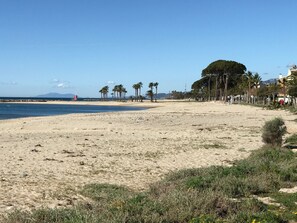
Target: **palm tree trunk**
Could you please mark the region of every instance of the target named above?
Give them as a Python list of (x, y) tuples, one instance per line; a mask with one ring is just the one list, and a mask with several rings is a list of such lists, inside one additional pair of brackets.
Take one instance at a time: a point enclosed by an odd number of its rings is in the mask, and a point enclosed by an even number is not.
[(225, 88), (225, 101), (226, 101), (228, 94), (228, 74), (226, 74)]
[(248, 93), (247, 97), (248, 95), (247, 99), (247, 103), (250, 103), (250, 94), (251, 96), (250, 92), (251, 86), (250, 87), (251, 84), (249, 80), (248, 85)]
[(217, 96), (218, 84), (218, 76), (216, 76), (216, 82), (215, 86), (216, 84), (215, 89), (215, 102), (217, 100)]
[(208, 101), (212, 100), (211, 99), (211, 89), (210, 88), (211, 76), (209, 76), (208, 85)]

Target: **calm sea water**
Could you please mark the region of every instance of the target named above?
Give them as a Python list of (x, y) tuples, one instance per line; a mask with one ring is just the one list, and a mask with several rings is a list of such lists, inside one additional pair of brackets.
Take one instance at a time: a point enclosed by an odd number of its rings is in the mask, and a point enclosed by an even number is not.
[(6, 119), (10, 119), (26, 117), (47, 116), (67, 114), (76, 113), (93, 113), (122, 111), (137, 110), (143, 110), (144, 108), (135, 107), (121, 106), (106, 106), (84, 105), (66, 105), (44, 104), (33, 104), (19, 103), (21, 104), (15, 103), (0, 103), (0, 120)]

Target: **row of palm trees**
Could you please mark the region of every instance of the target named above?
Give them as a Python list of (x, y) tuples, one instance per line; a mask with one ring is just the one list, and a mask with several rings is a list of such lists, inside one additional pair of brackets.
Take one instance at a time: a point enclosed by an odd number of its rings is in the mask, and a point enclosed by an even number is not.
[[(122, 84), (118, 85), (115, 85), (113, 89), (112, 88), (112, 92), (111, 94), (114, 99), (114, 97), (120, 99), (121, 99), (126, 96), (125, 95), (127, 92), (125, 88), (124, 88)], [(101, 95), (101, 99), (106, 100), (107, 100), (109, 91), (109, 86), (106, 86), (102, 87), (99, 91), (99, 92)]]
[[(116, 98), (122, 100), (120, 99), (125, 98), (125, 95), (127, 92), (126, 88), (121, 84), (119, 85), (115, 85), (113, 89), (112, 90), (113, 93), (111, 93), (113, 98)], [(150, 99), (153, 103), (154, 100), (157, 101), (156, 95), (158, 94), (158, 87), (159, 83), (157, 82), (150, 82), (148, 86), (151, 89), (147, 91), (146, 94)], [(143, 85), (142, 81), (132, 85), (135, 91), (135, 96), (134, 100), (137, 101), (142, 101), (144, 97), (142, 96), (141, 91)], [(101, 95), (101, 99), (106, 100), (107, 100), (108, 96), (109, 88), (108, 86), (103, 86), (99, 91), (99, 92)], [(155, 92), (154, 90), (155, 88)]]
[(253, 73), (249, 71), (243, 75), (243, 83), (242, 81), (243, 86), (242, 87), (246, 89), (247, 89), (246, 92), (247, 97), (246, 100), (247, 103), (253, 103), (255, 102), (251, 100), (254, 99), (254, 97), (251, 97), (252, 95), (257, 97), (258, 95), (258, 90), (260, 86), (261, 80), (262, 80), (259, 74), (257, 73), (253, 74)]
[(141, 82), (139, 82), (135, 84), (134, 83), (132, 87), (135, 89), (135, 101), (140, 101), (138, 100), (142, 101), (143, 99), (142, 95), (141, 94), (141, 88), (143, 87), (143, 83)]

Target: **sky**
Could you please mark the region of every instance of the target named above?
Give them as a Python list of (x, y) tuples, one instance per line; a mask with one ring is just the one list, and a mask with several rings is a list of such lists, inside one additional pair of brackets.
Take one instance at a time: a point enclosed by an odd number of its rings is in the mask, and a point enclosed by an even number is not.
[(288, 67), (297, 63), (297, 0), (292, 0), (0, 0), (0, 97), (30, 97), (51, 92), (76, 94), (82, 97), (100, 97), (98, 91), (104, 86), (124, 85), (130, 96), (134, 93), (132, 85), (139, 82), (143, 83), (143, 92), (147, 91), (149, 82), (158, 82), (158, 92), (168, 93), (174, 90), (181, 91), (190, 90), (193, 82), (200, 79), (202, 70), (212, 62), (220, 59), (236, 61), (245, 65), (249, 71), (258, 72), (263, 80), (275, 78), (280, 74), (287, 74)]

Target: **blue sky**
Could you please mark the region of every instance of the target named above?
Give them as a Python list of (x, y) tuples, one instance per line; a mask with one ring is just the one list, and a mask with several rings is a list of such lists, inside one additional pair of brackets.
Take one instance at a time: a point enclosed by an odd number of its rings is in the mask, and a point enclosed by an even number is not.
[(75, 93), (83, 97), (99, 97), (98, 90), (105, 85), (123, 84), (130, 95), (134, 93), (132, 85), (140, 81), (144, 84), (143, 91), (147, 90), (148, 82), (159, 82), (159, 92), (167, 93), (173, 90), (184, 91), (185, 87), (190, 90), (192, 83), (200, 78), (202, 70), (210, 63), (219, 59), (234, 60), (244, 64), (251, 71), (259, 73), (264, 80), (276, 77), (281, 73), (286, 75), (289, 65), (297, 63), (297, 25), (297, 0), (0, 0), (0, 96), (34, 96), (50, 92), (67, 93)]

